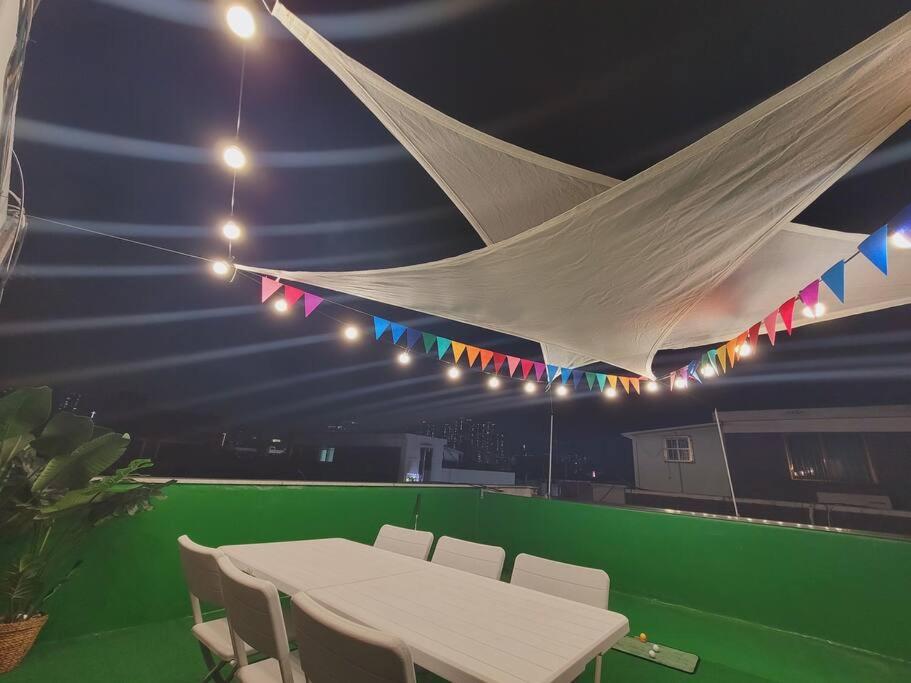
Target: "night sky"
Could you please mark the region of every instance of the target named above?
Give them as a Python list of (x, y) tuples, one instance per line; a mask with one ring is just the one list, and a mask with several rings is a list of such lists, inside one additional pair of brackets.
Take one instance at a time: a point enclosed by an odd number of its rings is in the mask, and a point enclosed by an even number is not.
[[(423, 101), (471, 125), (549, 157), (625, 179), (684, 147), (853, 46), (905, 12), (907, 0), (606, 2), (457, 0), (402, 3), (375, 0), (289, 1), (343, 50)], [(80, 391), (100, 421), (125, 425), (159, 411), (206, 415), (205, 425), (261, 424), (275, 429), (315, 427), (354, 419), (366, 429), (402, 430), (426, 419), (444, 420), (464, 415), (493, 419), (504, 427), (512, 450), (524, 441), (541, 450), (547, 430), (548, 401), (527, 398), (513, 382), (493, 396), (475, 374), (453, 387), (439, 363), (426, 359), (401, 369), (391, 346), (370, 341), (366, 318), (326, 305), (327, 314), (362, 324), (368, 336), (355, 346), (340, 341), (338, 323), (324, 316), (280, 318), (259, 304), (256, 283), (218, 281), (200, 261), (64, 229), (54, 231), (33, 219), (17, 272), (0, 307), (0, 385), (49, 383), (60, 391)], [(178, 0), (44, 0), (34, 25), (19, 102), (17, 149), (25, 173), (27, 210), (34, 216), (49, 217), (208, 257), (225, 253), (216, 226), (227, 214), (232, 178), (215, 159), (216, 143), (233, 135), (242, 48), (214, 14), (209, 24), (203, 3)], [(257, 20), (269, 33), (248, 51), (241, 138), (253, 154), (253, 167), (238, 178), (237, 210), (249, 233), (236, 252), (241, 263), (333, 270), (407, 265), (481, 248), (482, 242), (433, 181), (344, 86), (255, 3)], [(584, 445), (630, 429), (707, 421), (713, 410), (911, 402), (911, 317), (906, 307), (802, 328), (707, 387), (608, 402), (596, 393), (556, 402), (558, 434)], [(798, 222), (855, 232), (872, 232), (911, 201), (911, 126), (906, 126), (797, 218)], [(348, 305), (452, 338), (539, 360), (537, 344), (341, 296)], [(656, 372), (679, 367), (700, 351), (659, 353)]]

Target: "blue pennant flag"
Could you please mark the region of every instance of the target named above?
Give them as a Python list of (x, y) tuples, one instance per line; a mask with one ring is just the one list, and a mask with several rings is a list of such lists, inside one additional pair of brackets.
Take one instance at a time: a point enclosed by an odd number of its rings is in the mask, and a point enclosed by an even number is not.
[(547, 377), (549, 382), (554, 381), (559, 373), (560, 370), (558, 366), (551, 365), (547, 365)]
[(583, 372), (579, 370), (573, 370), (572, 375), (573, 376), (574, 388), (578, 389), (581, 380), (583, 376)]
[(698, 373), (698, 360), (692, 360), (687, 369), (688, 374), (694, 379), (701, 384), (702, 380)]
[(563, 384), (567, 384), (572, 374), (572, 370), (569, 368), (561, 368), (562, 382)]
[(840, 261), (822, 274), (821, 279), (843, 304), (845, 300), (845, 261)]
[(869, 259), (884, 275), (888, 275), (888, 226), (883, 226), (864, 240), (858, 247), (859, 252)]
[(391, 323), (392, 338), (394, 343), (397, 343), (406, 330), (405, 326), (395, 323)]
[(378, 341), (383, 334), (390, 326), (390, 321), (374, 316), (375, 337)]
[(420, 332), (411, 328), (407, 328), (406, 335), (406, 344), (408, 349), (410, 349), (420, 340), (422, 336)]
[(438, 358), (442, 359), (446, 351), (451, 346), (451, 340), (437, 336), (437, 342)]
[(706, 354), (713, 369), (714, 369), (717, 375), (718, 372), (718, 362), (717, 357), (718, 353), (716, 348), (712, 348)]

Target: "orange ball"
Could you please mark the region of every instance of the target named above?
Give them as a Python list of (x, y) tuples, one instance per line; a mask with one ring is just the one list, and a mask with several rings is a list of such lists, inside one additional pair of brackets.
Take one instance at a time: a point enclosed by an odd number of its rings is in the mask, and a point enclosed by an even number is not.
[(645, 632), (639, 634), (638, 639), (643, 643), (647, 641), (647, 636)]

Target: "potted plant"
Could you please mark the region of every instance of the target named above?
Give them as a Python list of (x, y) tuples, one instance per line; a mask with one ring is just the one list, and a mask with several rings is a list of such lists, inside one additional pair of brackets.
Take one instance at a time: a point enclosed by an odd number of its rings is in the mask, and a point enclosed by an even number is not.
[(89, 530), (108, 519), (149, 509), (152, 497), (160, 497), (165, 484), (138, 481), (131, 476), (151, 464), (149, 460), (135, 460), (112, 474), (100, 477), (124, 454), (131, 437), (95, 425), (90, 418), (63, 412), (51, 415), (52, 390), (47, 387), (19, 389), (0, 397), (0, 549), (0, 559), (5, 563), (0, 574), (0, 674), (16, 667), (30, 649), (47, 620), (43, 605), (72, 575), (81, 562), (73, 557)]

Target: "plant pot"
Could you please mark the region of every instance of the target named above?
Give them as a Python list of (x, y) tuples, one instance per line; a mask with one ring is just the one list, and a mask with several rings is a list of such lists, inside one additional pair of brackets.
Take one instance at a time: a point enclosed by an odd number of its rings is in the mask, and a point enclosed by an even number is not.
[(47, 615), (40, 615), (31, 617), (23, 621), (8, 623), (0, 623), (0, 673), (6, 673), (17, 667), (30, 650), (41, 630), (47, 621)]

